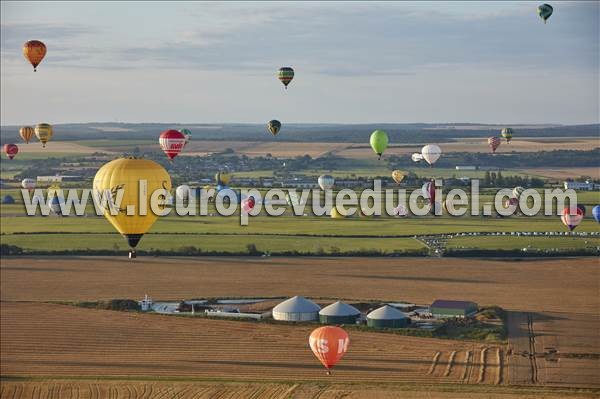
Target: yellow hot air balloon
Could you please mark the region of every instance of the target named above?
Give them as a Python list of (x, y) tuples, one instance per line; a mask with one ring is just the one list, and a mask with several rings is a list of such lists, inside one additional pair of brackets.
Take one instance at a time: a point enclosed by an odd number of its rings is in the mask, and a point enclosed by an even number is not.
[(227, 186), (229, 183), (231, 179), (231, 175), (230, 174), (226, 172), (220, 171), (215, 174), (215, 180), (217, 185), (222, 185)]
[(395, 182), (399, 185), (403, 180), (405, 178), (405, 174), (402, 171), (398, 170), (394, 170), (392, 173), (392, 177)]
[(28, 144), (32, 137), (34, 136), (35, 132), (33, 127), (27, 126), (25, 126), (20, 128), (19, 133), (22, 139)]
[[(130, 258), (135, 258), (135, 248), (142, 237), (152, 226), (159, 216), (152, 211), (151, 202), (152, 194), (158, 189), (171, 190), (171, 180), (169, 175), (163, 167), (151, 160), (131, 158), (121, 158), (112, 161), (102, 166), (95, 175), (93, 186), (95, 194), (100, 198), (110, 192), (111, 197), (117, 211), (115, 215), (111, 214), (111, 210), (105, 205), (104, 215), (115, 228), (127, 241), (130, 247)], [(166, 198), (162, 195), (156, 198), (162, 203), (157, 205), (163, 209), (166, 205)], [(140, 181), (146, 181), (146, 191), (140, 190)], [(121, 202), (117, 204), (119, 190), (124, 190)]]
[(331, 218), (336, 219), (343, 219), (345, 216), (343, 214), (338, 211), (336, 207), (333, 207), (331, 210), (330, 214)]
[(46, 123), (41, 123), (36, 125), (35, 130), (35, 134), (39, 141), (42, 143), (43, 147), (45, 147), (46, 143), (50, 140), (53, 134), (53, 131), (52, 126)]

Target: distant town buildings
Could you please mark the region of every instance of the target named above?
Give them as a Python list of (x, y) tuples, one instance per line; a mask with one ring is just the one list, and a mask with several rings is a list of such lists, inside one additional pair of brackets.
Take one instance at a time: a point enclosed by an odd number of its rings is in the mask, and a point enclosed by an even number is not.
[(600, 190), (600, 184), (592, 182), (588, 181), (583, 182), (573, 181), (565, 181), (564, 183), (564, 187), (565, 189), (569, 189), (583, 191), (591, 191)]

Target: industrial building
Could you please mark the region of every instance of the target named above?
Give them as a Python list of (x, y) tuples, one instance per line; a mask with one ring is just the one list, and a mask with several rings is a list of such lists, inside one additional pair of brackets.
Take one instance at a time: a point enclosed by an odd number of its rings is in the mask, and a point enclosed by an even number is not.
[(392, 306), (385, 305), (371, 312), (367, 316), (367, 326), (375, 328), (398, 328), (407, 327), (410, 323), (410, 318), (406, 315)]
[(430, 312), (434, 317), (441, 318), (454, 318), (458, 317), (461, 318), (473, 316), (478, 311), (478, 306), (476, 303), (468, 301), (442, 300), (435, 300), (430, 307)]
[(301, 296), (296, 296), (284, 301), (274, 307), (272, 311), (273, 318), (276, 320), (293, 321), (315, 321), (319, 320), (319, 311), (321, 310), (320, 306), (309, 300), (308, 300)]
[(322, 324), (355, 324), (361, 314), (359, 310), (352, 306), (340, 301), (338, 301), (322, 309), (319, 313), (319, 319)]

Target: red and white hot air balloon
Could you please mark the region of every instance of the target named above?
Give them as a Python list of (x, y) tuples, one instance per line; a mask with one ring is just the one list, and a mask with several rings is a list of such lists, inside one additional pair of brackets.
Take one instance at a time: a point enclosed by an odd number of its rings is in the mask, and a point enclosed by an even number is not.
[(501, 142), (501, 139), (497, 137), (489, 137), (487, 141), (493, 153), (495, 153), (496, 149), (500, 146)]
[(255, 201), (254, 197), (251, 196), (243, 200), (241, 204), (243, 212), (248, 213), (254, 208), (256, 202)]
[(11, 161), (19, 151), (19, 149), (17, 145), (15, 144), (5, 144), (3, 148), (4, 151), (7, 156)]
[(570, 207), (565, 207), (562, 212), (561, 219), (564, 225), (566, 225), (569, 229), (569, 231), (572, 231), (580, 224), (584, 217), (584, 214), (581, 208), (577, 207), (574, 207), (572, 213)]
[(333, 326), (326, 326), (315, 329), (309, 337), (309, 345), (314, 354), (327, 370), (327, 374), (330, 375), (331, 373), (330, 369), (342, 358), (348, 349), (349, 341), (348, 335), (342, 328)]
[(159, 137), (159, 141), (161, 148), (170, 160), (173, 160), (182, 150), (185, 145), (186, 141), (186, 136), (182, 132), (175, 130), (170, 129), (162, 132)]

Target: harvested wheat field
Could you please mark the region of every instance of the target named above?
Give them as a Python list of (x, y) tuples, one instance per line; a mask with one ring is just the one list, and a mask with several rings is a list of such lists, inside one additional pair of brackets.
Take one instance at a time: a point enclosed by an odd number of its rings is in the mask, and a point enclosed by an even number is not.
[[(66, 376), (191, 377), (227, 380), (328, 381), (326, 374), (308, 348), (308, 336), (314, 327), (228, 321), (85, 309), (66, 305), (19, 303), (3, 303), (0, 308), (2, 321), (1, 342), (1, 374), (15, 376)], [(356, 382), (365, 381), (410, 382), (465, 382), (495, 384), (501, 370), (491, 355), (481, 364), (479, 354), (484, 349), (491, 351), (503, 350), (502, 346), (447, 340), (428, 339), (373, 332), (351, 331), (352, 349), (334, 371), (336, 381)], [(454, 351), (477, 353), (468, 364), (459, 359), (449, 363), (446, 354)], [(465, 373), (461, 370), (468, 366), (474, 369), (474, 373)], [(480, 380), (478, 371), (485, 368), (486, 375)], [(442, 356), (433, 361), (436, 352), (443, 352)]]
[(0, 399), (23, 399), (27, 398), (44, 399), (64, 398), (93, 399), (107, 398), (116, 399), (169, 399), (173, 398), (184, 399), (236, 399), (240, 398), (291, 399), (397, 399), (399, 390), (403, 399), (532, 399), (587, 398), (596, 397), (593, 393), (576, 392), (567, 390), (555, 391), (526, 389), (496, 388), (492, 390), (481, 389), (473, 390), (463, 385), (456, 388), (445, 386), (423, 386), (419, 388), (410, 385), (360, 384), (349, 384), (279, 383), (240, 383), (156, 381), (150, 382), (127, 381), (67, 380), (33, 381), (18, 381), (4, 380), (0, 388)]
[(4, 258), (0, 268), (2, 301), (67, 301), (124, 298), (140, 299), (147, 293), (157, 300), (180, 300), (186, 298), (225, 297), (284, 297), (300, 295), (316, 298), (341, 298), (359, 300), (375, 299), (429, 304), (437, 298), (471, 300), (483, 305), (498, 305), (511, 310), (598, 313), (597, 295), (600, 283), (600, 271), (597, 258), (510, 260), (410, 258), (292, 258), (202, 257), (198, 258), (172, 257), (141, 257), (133, 262), (124, 257), (67, 257), (32, 257)]

